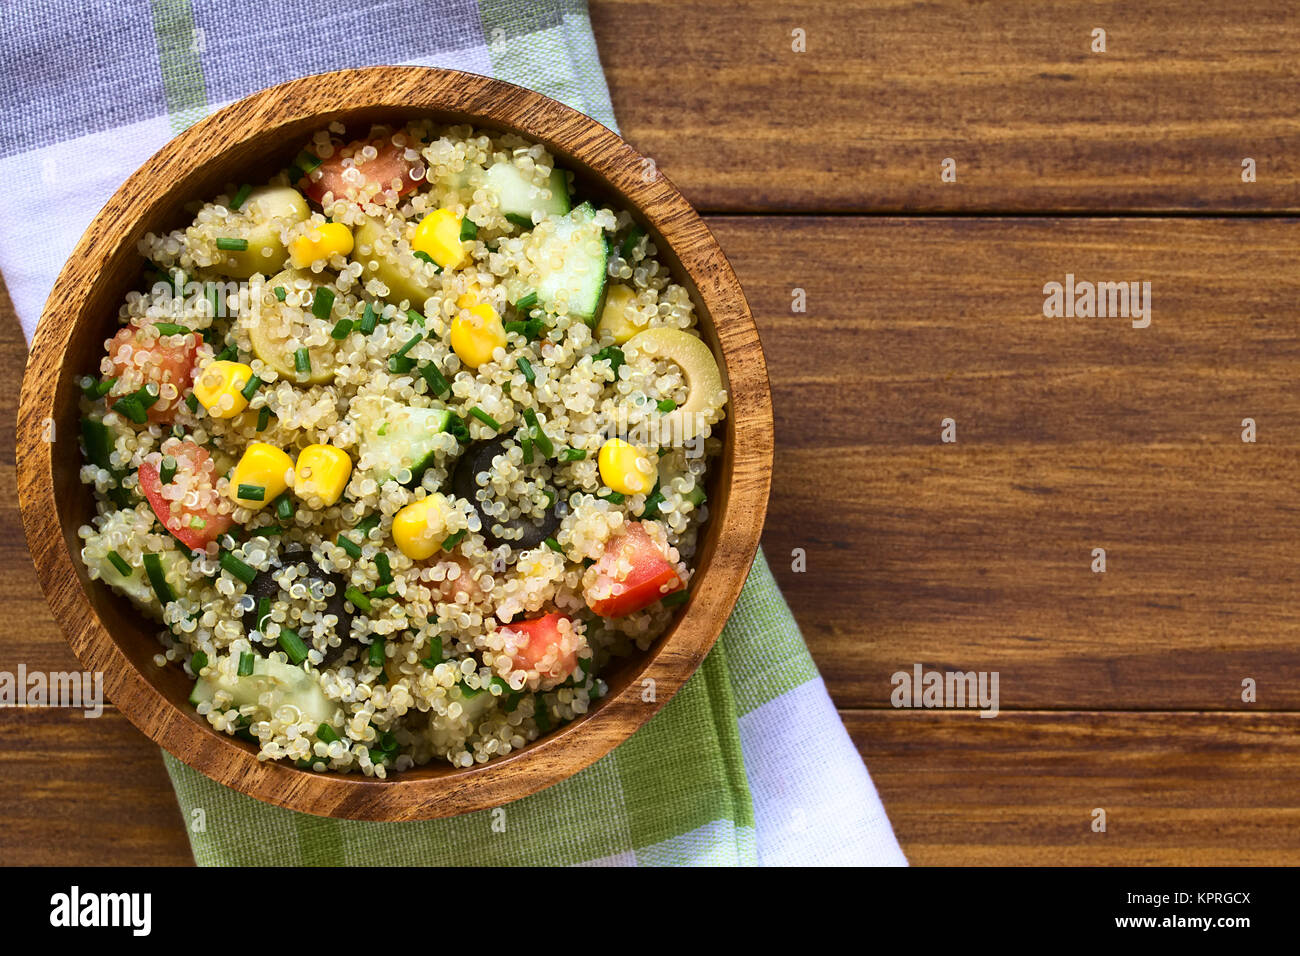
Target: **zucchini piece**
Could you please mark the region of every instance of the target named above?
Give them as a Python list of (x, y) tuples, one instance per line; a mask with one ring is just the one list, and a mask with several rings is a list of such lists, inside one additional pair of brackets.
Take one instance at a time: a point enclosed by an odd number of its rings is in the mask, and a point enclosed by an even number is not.
[(411, 477), (407, 484), (415, 483), (432, 462), (435, 451), (431, 438), (446, 430), (452, 414), (446, 409), (415, 407), (384, 399), (374, 420), (362, 430), (360, 441), (360, 455), (367, 460), (374, 479), (380, 484), (396, 475), (404, 469), (409, 470)]
[[(261, 303), (260, 309), (250, 310), (239, 318), (249, 335), (254, 355), (273, 369), (288, 382), (302, 384), (326, 384), (333, 380), (335, 372), (334, 351), (336, 341), (331, 337), (328, 345), (308, 349), (310, 371), (302, 374), (297, 370), (295, 341), (306, 335), (309, 323), (322, 322), (332, 327), (331, 319), (317, 319), (307, 311), (280, 301), (273, 295), (271, 301)], [(279, 286), (288, 287), (301, 278), (314, 281), (311, 272), (288, 269), (270, 278), (264, 288), (267, 293)]]
[(267, 186), (252, 190), (237, 213), (232, 214), (226, 225), (218, 228), (223, 238), (244, 239), (247, 247), (239, 250), (223, 250), (223, 259), (211, 267), (214, 271), (233, 278), (246, 279), (257, 273), (266, 275), (283, 267), (287, 253), (281, 234), (284, 228), (306, 220), (310, 215), (310, 209), (304, 197), (295, 188)]
[(607, 271), (609, 250), (602, 227), (594, 222), (595, 211), (589, 203), (583, 203), (570, 215), (549, 221), (547, 229), (535, 231), (538, 241), (536, 261), (543, 264), (537, 267), (536, 290), (539, 302), (549, 312), (557, 311), (556, 307), (561, 300), (567, 301), (568, 314), (592, 325), (601, 312), (608, 283)]
[(541, 213), (543, 218), (568, 214), (571, 208), (565, 173), (558, 168), (553, 169), (546, 189), (539, 188), (526, 178), (513, 161), (498, 162), (489, 168), (486, 175), (485, 187), (497, 195), (499, 209), (508, 220), (525, 230), (533, 229), (533, 216), (535, 212)]
[(680, 406), (664, 415), (664, 421), (676, 423), (684, 440), (689, 440), (696, 434), (697, 416), (712, 404), (724, 387), (720, 368), (708, 345), (697, 336), (676, 328), (660, 327), (638, 332), (622, 347), (628, 362), (634, 362), (642, 357), (668, 359), (676, 362), (683, 371), (689, 391), (686, 401)]
[[(389, 288), (386, 300), (401, 307), (404, 301), (408, 307), (423, 311), (426, 300), (432, 295), (434, 290), (429, 277), (433, 269), (410, 253), (402, 254), (393, 249), (397, 238), (384, 226), (367, 216), (354, 230), (354, 248), (351, 258), (361, 263), (363, 270), (363, 284), (377, 278)], [(370, 250), (363, 255), (362, 248)]]

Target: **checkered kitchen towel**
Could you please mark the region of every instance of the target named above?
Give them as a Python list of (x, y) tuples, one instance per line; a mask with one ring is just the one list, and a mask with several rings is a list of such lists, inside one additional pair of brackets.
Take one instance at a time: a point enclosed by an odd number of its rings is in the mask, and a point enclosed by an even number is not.
[[(391, 824), (335, 821), (273, 808), (227, 789), (166, 757), (186, 823), (202, 808), (203, 830), (190, 834), (200, 864), (854, 864), (900, 864), (905, 862), (865, 768), (841, 723), (761, 553), (720, 642), (681, 692), (629, 741), (575, 777), (509, 806), (503, 833), (487, 811), (447, 820)], [(0, 61), (0, 268), (28, 338), (57, 273), (93, 214), (128, 175), (171, 136), (219, 105), (294, 76), (384, 62), (435, 65), (489, 74), (536, 89), (615, 126), (584, 2), (473, 0), (294, 0), (6, 0)]]

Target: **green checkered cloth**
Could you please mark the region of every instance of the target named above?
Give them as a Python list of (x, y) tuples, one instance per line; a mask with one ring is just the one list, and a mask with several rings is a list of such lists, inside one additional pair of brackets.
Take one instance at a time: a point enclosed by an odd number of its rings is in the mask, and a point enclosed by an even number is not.
[[(859, 864), (904, 862), (870, 778), (846, 733), (761, 553), (716, 647), (679, 693), (631, 739), (589, 768), (548, 789), (500, 808), (443, 820), (403, 823), (338, 821), (279, 809), (228, 789), (164, 755), (199, 865)], [(330, 6), (331, 36), (355, 38), (344, 44), (324, 43), (312, 26), (320, 11), (317, 0), (276, 0), (275, 31), (230, 29), (251, 15), (242, 0), (72, 0), (53, 18), (47, 0), (9, 0), (0, 50), (6, 62), (41, 63), (19, 89), (0, 80), (0, 175), (9, 187), (0, 194), (0, 265), (28, 336), (58, 270), (85, 224), (122, 180), (168, 138), (219, 105), (293, 76), (385, 62), (443, 66), (490, 74), (546, 93), (616, 128), (585, 5), (577, 0), (527, 3), (498, 0), (338, 2)], [(46, 120), (59, 115), (57, 131)]]

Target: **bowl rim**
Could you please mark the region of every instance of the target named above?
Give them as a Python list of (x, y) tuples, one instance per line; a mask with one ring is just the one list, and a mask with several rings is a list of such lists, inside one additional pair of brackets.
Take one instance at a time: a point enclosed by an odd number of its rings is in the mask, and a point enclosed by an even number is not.
[[(597, 121), (549, 97), (493, 78), (441, 68), (379, 66), (317, 74), (274, 85), (230, 104), (175, 136), (126, 180), (83, 234), (46, 302), (31, 345), (18, 411), (16, 469), (23, 526), (43, 592), (82, 666), (103, 673), (105, 694), (126, 717), (158, 745), (214, 780), (267, 803), (316, 815), (363, 820), (426, 820), (497, 806), (553, 785), (591, 764), (628, 738), (677, 692), (713, 646), (740, 593), (759, 542), (770, 486), (773, 442), (770, 387), (758, 333), (736, 275), (701, 217), (649, 159)], [(707, 570), (708, 588), (696, 589), (659, 648), (621, 691), (606, 698), (591, 713), (501, 758), (425, 778), (397, 772), (383, 781), (357, 774), (312, 773), (278, 761), (264, 761), (234, 740), (192, 720), (137, 668), (100, 619), (80, 581), (85, 572), (65, 541), (54, 490), (53, 442), (46, 440), (67, 348), (82, 314), (77, 304), (99, 278), (99, 267), (153, 212), (167, 191), (154, 184), (176, 184), (245, 139), (297, 123), (364, 110), (463, 115), (467, 122), (516, 131), (611, 187), (632, 213), (666, 241), (714, 331), (730, 389), (728, 414), (732, 421), (732, 467), (725, 512), (709, 519), (721, 523)], [(646, 679), (654, 680), (653, 701), (641, 700)], [(737, 395), (735, 369), (744, 366), (744, 386)]]

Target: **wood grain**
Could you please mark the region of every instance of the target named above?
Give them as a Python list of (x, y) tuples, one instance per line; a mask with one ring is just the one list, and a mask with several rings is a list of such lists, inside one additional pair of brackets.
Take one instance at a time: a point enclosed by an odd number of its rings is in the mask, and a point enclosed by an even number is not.
[[(18, 407), (16, 471), (23, 525), (42, 589), (83, 668), (103, 674), (104, 692), (129, 720), (178, 758), (223, 784), (279, 806), (324, 816), (372, 820), (430, 819), (500, 805), (564, 780), (622, 743), (676, 693), (715, 642), (748, 574), (763, 524), (771, 473), (772, 415), (767, 375), (758, 335), (734, 273), (699, 216), (662, 176), (646, 176), (644, 158), (592, 119), (541, 95), (482, 76), (417, 67), (374, 67), (290, 81), (241, 100), (184, 131), (134, 172), (104, 206), (63, 268), (37, 325)], [(464, 769), (434, 762), (383, 780), (356, 775), (320, 774), (256, 757), (255, 747), (214, 731), (189, 705), (190, 683), (179, 669), (155, 667), (156, 628), (125, 601), (87, 578), (76, 531), (92, 514), (91, 497), (78, 480), (78, 377), (99, 361), (119, 304), (141, 274), (138, 242), (148, 231), (163, 232), (190, 218), (182, 208), (196, 196), (215, 196), (232, 179), (257, 181), (260, 172), (283, 168), (305, 137), (335, 121), (352, 126), (359, 136), (378, 123), (418, 116), (505, 129), (545, 145), (577, 177), (578, 189), (633, 212), (663, 248), (663, 261), (693, 294), (702, 331), (726, 373), (729, 400), (723, 448), (709, 481), (711, 513), (694, 560), (697, 584), (677, 618), (644, 653), (628, 657), (602, 674), (609, 692), (585, 714), (509, 755)], [(642, 699), (646, 680), (657, 688), (652, 701)]]
[[(915, 865), (1295, 865), (1300, 862), (1300, 813), (1294, 797), (1300, 786), (1300, 714), (1026, 712), (986, 719), (950, 712), (850, 711), (843, 714), (847, 728), (865, 757), (905, 853)], [(1092, 832), (1093, 810), (1106, 810), (1106, 832)]]
[[(891, 674), (916, 662), (941, 669), (999, 670), (1005, 708), (1239, 709), (1242, 679), (1259, 683), (1259, 706), (1300, 709), (1299, 567), (1300, 511), (1294, 504), (1295, 465), (1300, 447), (1300, 398), (1294, 386), (1300, 343), (1294, 305), (1300, 290), (1295, 223), (1289, 220), (941, 220), (740, 218), (711, 221), (743, 281), (767, 349), (776, 411), (776, 466), (764, 547), (838, 704), (851, 707), (887, 706)], [(1153, 320), (1144, 330), (1123, 319), (1044, 319), (1042, 285), (1069, 272), (1097, 279), (1140, 279), (1152, 282)], [(806, 289), (808, 313), (791, 314), (791, 287)], [(1258, 442), (1242, 443), (1242, 421), (1250, 416), (1258, 425)], [(939, 441), (944, 418), (957, 421), (957, 444)], [(1093, 547), (1107, 551), (1106, 573), (1091, 572)], [(795, 548), (806, 549), (807, 572), (791, 571)]]
[[(1046, 5), (1025, 0), (978, 3), (950, 0), (922, 4), (863, 0), (740, 0), (721, 8), (704, 2), (676, 3), (668, 10), (649, 0), (592, 0), (591, 13), (616, 112), (627, 139), (656, 161), (700, 210), (719, 211), (1300, 210), (1300, 17), (1286, 0), (1247, 4), (1200, 0), (1166, 0), (1137, 6), (1117, 0)], [(957, 161), (957, 183), (940, 182), (940, 163), (949, 156)], [(1090, 53), (1093, 28), (1107, 30), (1107, 53)], [(1244, 157), (1257, 160), (1257, 182), (1241, 182)], [(807, 53), (792, 53), (792, 29), (805, 30)]]

